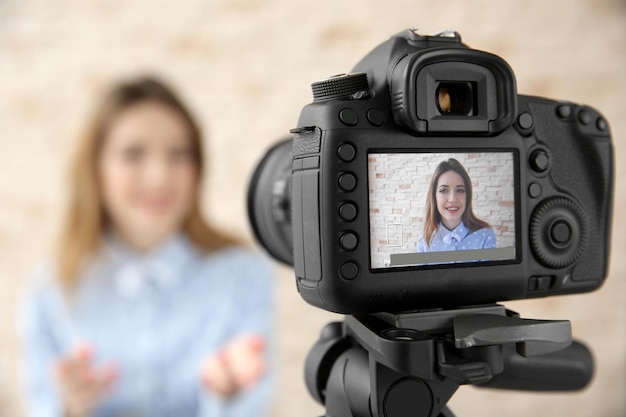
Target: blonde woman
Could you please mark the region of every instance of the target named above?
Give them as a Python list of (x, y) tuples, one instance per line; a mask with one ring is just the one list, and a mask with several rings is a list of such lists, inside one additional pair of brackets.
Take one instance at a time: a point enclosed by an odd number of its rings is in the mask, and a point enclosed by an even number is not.
[(54, 260), (36, 273), (36, 282), (25, 303), (23, 322), (28, 407), (34, 417), (137, 416), (262, 417), (269, 403), (269, 383), (267, 349), (271, 320), (271, 276), (267, 264), (231, 237), (216, 230), (205, 221), (200, 208), (200, 187), (204, 165), (200, 130), (189, 111), (171, 89), (157, 79), (145, 78), (119, 84), (104, 98), (81, 141), (73, 163), (66, 220)]

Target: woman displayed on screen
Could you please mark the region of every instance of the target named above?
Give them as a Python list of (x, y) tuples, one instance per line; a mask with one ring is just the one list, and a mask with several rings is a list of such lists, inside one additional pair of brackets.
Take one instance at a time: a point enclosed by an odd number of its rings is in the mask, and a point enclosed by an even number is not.
[(425, 222), (423, 234), (418, 241), (418, 252), (426, 252), (449, 251), (479, 249), (490, 249), (496, 247), (496, 238), (491, 226), (485, 221), (480, 219), (473, 213), (472, 204), (472, 185), (468, 174), (463, 165), (453, 158), (440, 162), (434, 172), (429, 187), (425, 208)]
[(127, 416), (202, 416), (206, 417), (241, 416), (256, 417), (266, 415), (270, 398), (268, 344), (270, 340), (272, 277), (268, 264), (252, 251), (244, 248), (236, 239), (214, 229), (202, 216), (200, 190), (205, 163), (199, 126), (173, 90), (154, 78), (143, 78), (118, 85), (102, 101), (80, 143), (72, 165), (66, 218), (55, 257), (35, 274), (36, 281), (25, 302), (22, 325), (26, 366), (26, 400), (31, 415), (40, 417)]

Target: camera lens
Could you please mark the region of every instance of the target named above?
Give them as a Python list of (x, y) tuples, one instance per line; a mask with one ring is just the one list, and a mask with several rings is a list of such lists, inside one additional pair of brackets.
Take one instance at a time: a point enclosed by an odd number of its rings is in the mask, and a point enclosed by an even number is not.
[(474, 96), (474, 90), (470, 82), (441, 82), (438, 86), (436, 92), (436, 100), (437, 108), (441, 115), (457, 115), (466, 116), (473, 115), (475, 97)]
[(292, 139), (285, 139), (270, 149), (256, 168), (249, 185), (248, 192), (248, 214), (255, 235), (257, 239), (273, 257), (289, 265), (293, 265), (293, 230), (291, 222), (291, 201)]

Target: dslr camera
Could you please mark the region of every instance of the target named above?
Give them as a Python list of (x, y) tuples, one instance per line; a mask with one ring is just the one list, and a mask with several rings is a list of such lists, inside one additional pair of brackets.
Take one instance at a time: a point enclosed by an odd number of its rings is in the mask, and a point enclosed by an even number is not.
[(514, 74), (508, 64), (498, 56), (466, 47), (457, 32), (447, 31), (429, 37), (407, 29), (375, 48), (349, 73), (312, 83), (314, 102), (304, 107), (292, 136), (271, 148), (256, 168), (248, 193), (249, 217), (258, 240), (272, 256), (294, 267), (298, 291), (307, 302), (322, 309), (347, 314), (343, 321), (326, 325), (305, 363), (305, 380), (310, 394), (326, 407), (326, 417), (454, 417), (446, 404), (460, 385), (539, 391), (575, 391), (588, 385), (593, 373), (593, 356), (584, 344), (572, 340), (570, 321), (528, 320), (496, 303), (501, 301), (590, 291), (600, 286), (607, 275), (612, 205), (613, 161), (609, 124), (597, 111), (587, 106), (517, 94)]
[(496, 55), (468, 48), (456, 32), (446, 31), (429, 37), (407, 29), (378, 46), (357, 64), (351, 73), (335, 76), (312, 84), (314, 101), (303, 108), (292, 138), (278, 144), (267, 153), (253, 175), (248, 196), (248, 211), (257, 239), (273, 257), (294, 267), (298, 291), (308, 303), (326, 310), (352, 315), (381, 312), (396, 312), (486, 304), (502, 301), (591, 291), (603, 284), (607, 271), (611, 223), (613, 160), (609, 127), (605, 118), (590, 106), (517, 94), (515, 76), (509, 65)]

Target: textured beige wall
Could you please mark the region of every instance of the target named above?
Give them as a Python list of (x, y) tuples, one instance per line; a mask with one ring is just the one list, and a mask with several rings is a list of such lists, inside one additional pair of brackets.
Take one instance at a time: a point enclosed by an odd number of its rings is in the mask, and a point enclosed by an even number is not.
[[(15, 328), (18, 294), (27, 273), (49, 252), (63, 203), (63, 178), (68, 157), (90, 106), (108, 82), (124, 75), (147, 71), (165, 76), (178, 86), (210, 132), (211, 176), (207, 183), (206, 208), (222, 225), (249, 239), (243, 198), (248, 175), (265, 148), (295, 125), (301, 107), (310, 101), (309, 83), (347, 70), (370, 49), (394, 33), (415, 25), (430, 33), (448, 26), (460, 31), (469, 45), (504, 56), (516, 71), (519, 92), (585, 102), (602, 110), (611, 123), (615, 140), (617, 173), (612, 261), (608, 281), (601, 290), (591, 294), (506, 304), (528, 317), (572, 319), (575, 336), (588, 342), (596, 354), (597, 370), (593, 384), (585, 392), (573, 394), (530, 394), (461, 388), (451, 403), (459, 416), (521, 416), (618, 417), (626, 415), (626, 285), (626, 223), (623, 208), (626, 204), (626, 3), (622, 0), (478, 1), (388, 1), (190, 0), (184, 1), (136, 0), (0, 0), (0, 416), (22, 416), (18, 391), (18, 347)], [(276, 404), (276, 416), (318, 416), (322, 409), (308, 398), (301, 376), (304, 357), (324, 322), (338, 317), (312, 308), (299, 299), (289, 271), (282, 268), (277, 282), (279, 298), (280, 394)]]

